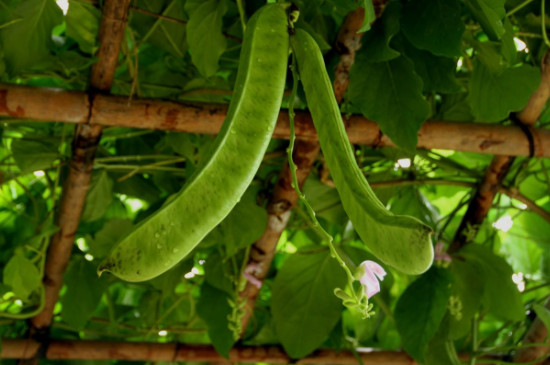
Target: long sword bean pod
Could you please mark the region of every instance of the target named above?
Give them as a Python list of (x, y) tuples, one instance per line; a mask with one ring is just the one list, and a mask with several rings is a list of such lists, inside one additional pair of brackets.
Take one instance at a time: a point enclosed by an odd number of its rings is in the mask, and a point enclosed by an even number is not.
[(305, 92), (307, 101), (326, 161), (345, 210), (362, 240), (376, 257), (385, 263), (407, 274), (420, 274), (429, 268), (433, 260), (433, 249), (430, 238), (432, 229), (413, 217), (395, 215), (386, 209), (375, 195), (357, 164), (345, 130), (339, 107), (335, 99), (331, 83), (327, 73), (322, 55), (316, 42), (306, 31), (298, 28), (291, 38), (291, 47), (296, 56), (300, 76)]
[(287, 4), (269, 4), (258, 10), (248, 23), (245, 32), (234, 93), (224, 124), (214, 143), (211, 156), (194, 174), (174, 199), (143, 222), (132, 232), (118, 243), (98, 268), (98, 274), (107, 271), (124, 280), (131, 281), (143, 281), (156, 277), (171, 268), (187, 255), (213, 228), (225, 218), (240, 199), (256, 173), (272, 135), (280, 108), (285, 85), (289, 48)]

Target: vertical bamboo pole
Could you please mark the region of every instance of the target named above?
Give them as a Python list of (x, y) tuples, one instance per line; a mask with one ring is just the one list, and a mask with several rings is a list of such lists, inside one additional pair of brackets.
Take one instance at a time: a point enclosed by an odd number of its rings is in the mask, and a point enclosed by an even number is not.
[[(86, 124), (77, 124), (72, 145), (72, 155), (69, 165), (69, 174), (64, 185), (58, 213), (56, 220), (59, 230), (52, 238), (47, 254), (43, 283), (45, 287), (45, 303), (43, 311), (31, 319), (31, 328), (30, 335), (41, 340), (47, 339), (49, 327), (52, 321), (54, 307), (59, 297), (59, 291), (63, 283), (63, 276), (68, 263), (84, 204), (91, 177), (94, 157), (101, 136), (102, 126)], [(105, 0), (103, 7), (99, 36), (100, 47), (97, 53), (98, 62), (92, 66), (90, 87), (91, 89), (90, 98), (93, 102), (94, 95), (98, 93), (109, 93), (114, 78), (114, 74), (118, 61), (120, 46), (124, 33), (130, 0)]]

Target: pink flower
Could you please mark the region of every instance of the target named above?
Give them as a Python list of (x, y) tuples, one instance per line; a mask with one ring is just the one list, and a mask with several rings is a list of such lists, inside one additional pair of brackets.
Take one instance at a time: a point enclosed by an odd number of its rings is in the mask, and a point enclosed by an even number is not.
[(435, 248), (435, 252), (434, 259), (437, 261), (442, 261), (451, 262), (452, 260), (451, 256), (445, 251), (444, 250), (444, 243), (440, 242), (436, 244)]
[(262, 271), (258, 264), (254, 263), (249, 263), (245, 269), (243, 273), (243, 276), (253, 285), (260, 289), (262, 285), (262, 281), (258, 279), (255, 275), (260, 274)]
[(367, 260), (361, 263), (357, 271), (356, 276), (362, 285), (366, 295), (370, 299), (374, 295), (380, 291), (380, 285), (379, 281), (383, 280), (387, 272), (377, 263), (373, 261)]

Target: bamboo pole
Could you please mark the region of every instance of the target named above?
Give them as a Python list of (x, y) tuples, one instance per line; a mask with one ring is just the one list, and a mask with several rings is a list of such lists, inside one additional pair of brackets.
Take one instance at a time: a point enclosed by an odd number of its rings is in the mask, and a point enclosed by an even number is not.
[[(101, 95), (97, 95), (91, 100), (82, 92), (14, 85), (0, 83), (0, 115), (18, 120), (55, 121), (78, 124), (87, 122), (89, 116), (90, 125), (111, 126), (210, 134), (217, 134), (225, 117), (227, 106), (220, 104), (193, 104), (154, 99), (135, 99), (129, 102), (128, 97)], [(442, 121), (431, 120), (424, 123), (418, 134), (418, 147), (426, 149), (440, 149), (500, 155), (529, 156), (529, 141), (520, 127), (488, 124)], [(394, 145), (386, 135), (381, 136), (380, 130), (376, 123), (358, 115), (344, 116), (347, 132), (351, 143), (378, 147)], [(534, 157), (550, 157), (550, 130), (546, 129), (529, 127), (534, 139)], [(317, 139), (309, 112), (298, 111), (296, 118), (296, 133), (299, 139)], [(289, 135), (288, 113), (281, 111), (273, 138), (288, 139)]]
[[(15, 94), (31, 91), (37, 93), (33, 98), (37, 103), (35, 112), (40, 113), (45, 117), (57, 119), (65, 117), (78, 123), (73, 140), (72, 155), (69, 166), (69, 174), (64, 185), (59, 210), (56, 221), (59, 230), (52, 238), (48, 249), (43, 282), (45, 289), (45, 297), (44, 310), (31, 319), (30, 335), (40, 338), (47, 338), (47, 331), (52, 321), (54, 307), (59, 297), (59, 292), (63, 283), (63, 277), (70, 257), (91, 177), (95, 152), (101, 136), (102, 126), (89, 124), (90, 106), (96, 93), (109, 92), (114, 79), (114, 74), (125, 27), (130, 0), (106, 0), (103, 7), (99, 36), (100, 47), (96, 56), (100, 60), (92, 66), (91, 77), (91, 98), (82, 96), (87, 94), (52, 90), (23, 88), (15, 90)], [(19, 105), (12, 107), (12, 96), (7, 92), (0, 109), (9, 112), (15, 117), (27, 117), (27, 108)], [(55, 103), (60, 99), (65, 100), (61, 103)], [(14, 115), (14, 110), (19, 112)]]
[[(301, 359), (291, 359), (280, 346), (242, 346), (231, 348), (228, 359), (221, 357), (212, 346), (173, 343), (97, 341), (93, 340), (51, 340), (42, 350), (43, 358), (51, 360), (103, 360), (191, 362), (215, 362), (227, 364), (234, 363), (255, 363), (260, 362), (272, 364), (302, 364), (306, 365), (323, 364), (357, 365), (360, 358), (364, 365), (419, 365), (409, 355), (401, 351), (390, 351), (371, 348), (356, 348), (354, 353), (347, 350), (340, 351), (325, 349), (318, 350), (308, 356)], [(0, 359), (28, 359), (35, 358), (40, 348), (40, 343), (30, 339), (2, 339), (2, 347), (0, 351)], [(481, 357), (486, 360), (499, 360), (503, 357), (495, 354)], [(459, 358), (463, 361), (469, 361), (469, 354), (459, 354)]]
[[(249, 363), (263, 362), (273, 364), (286, 364), (290, 363), (305, 364), (329, 364), (354, 365), (358, 363), (358, 357), (349, 351), (320, 350), (302, 359), (294, 361), (278, 346), (236, 347), (230, 351), (229, 359), (222, 358), (212, 346), (178, 344), (174, 343), (126, 342), (91, 341), (78, 340), (51, 340), (43, 351), (45, 359), (54, 360), (106, 360), (196, 362)], [(357, 349), (357, 355), (363, 360), (364, 364), (389, 365), (407, 365), (418, 364), (404, 352), (369, 349)], [(40, 347), (39, 343), (33, 340), (3, 339), (0, 359), (30, 359), (35, 357)]]

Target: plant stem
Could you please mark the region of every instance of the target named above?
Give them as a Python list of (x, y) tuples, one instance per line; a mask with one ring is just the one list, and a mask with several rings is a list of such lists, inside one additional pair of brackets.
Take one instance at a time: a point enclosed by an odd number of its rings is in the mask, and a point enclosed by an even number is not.
[(239, 13), (241, 23), (243, 32), (244, 33), (246, 29), (246, 15), (244, 7), (244, 0), (236, 0), (237, 5)]
[(506, 16), (509, 17), (514, 14), (518, 11), (522, 9), (524, 7), (528, 5), (535, 0), (525, 0), (524, 2), (518, 5), (507, 13)]

